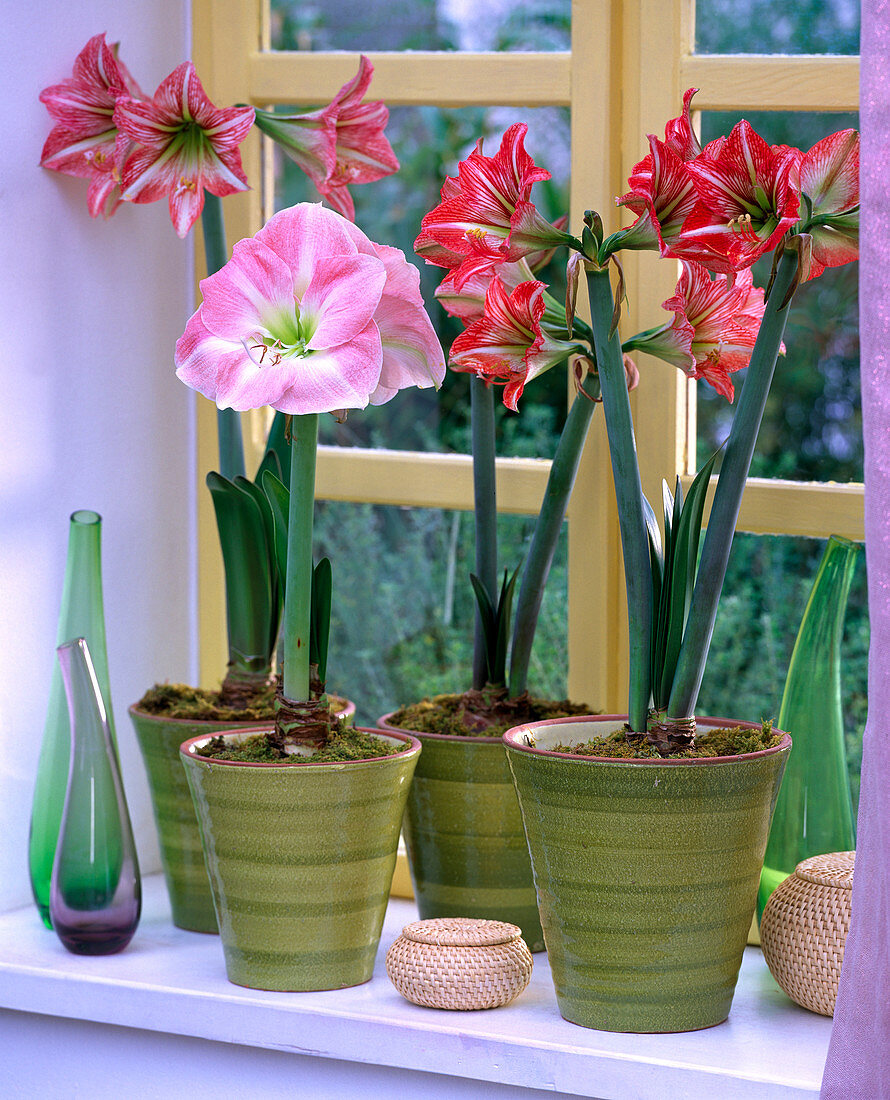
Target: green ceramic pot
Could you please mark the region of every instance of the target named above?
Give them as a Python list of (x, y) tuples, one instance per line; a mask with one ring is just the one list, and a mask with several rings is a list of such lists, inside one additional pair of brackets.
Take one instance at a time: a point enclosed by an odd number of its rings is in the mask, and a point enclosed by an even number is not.
[[(187, 739), (212, 735), (235, 728), (252, 729), (256, 724), (256, 718), (243, 723), (196, 721), (166, 718), (143, 712), (135, 704), (129, 710), (147, 774), (163, 870), (171, 906), (173, 923), (182, 929), (207, 933), (218, 933), (218, 926), (191, 794), (179, 755), (179, 746)], [(355, 712), (355, 703), (338, 697), (338, 716), (351, 717)]]
[[(722, 1022), (728, 1015), (752, 917), (772, 813), (792, 741), (786, 734), (776, 748), (735, 757), (627, 761), (548, 752), (548, 745), (583, 742), (622, 727), (623, 715), (567, 719), (517, 726), (504, 735), (530, 849), (541, 916), (560, 1012), (570, 1022), (607, 1031), (674, 1032), (705, 1028)], [(754, 728), (750, 723), (699, 718), (699, 730), (739, 725)]]
[[(404, 730), (421, 741), (423, 749), (408, 798), (404, 834), (415, 895), (421, 919), (456, 916), (492, 919), (517, 924), (532, 952), (545, 949), (525, 834), (501, 737), (464, 737)], [(395, 731), (386, 714), (378, 723), (380, 728)]]
[[(264, 764), (223, 761), (199, 756), (205, 738), (192, 738), (179, 748), (197, 813), (230, 982), (252, 988), (285, 991), (336, 989), (361, 984), (371, 978), (395, 863), (403, 810), (421, 744), (412, 737), (372, 732), (406, 747), (396, 755), (343, 763)], [(234, 741), (269, 728), (256, 727), (226, 735)]]
[[(173, 923), (178, 927), (196, 932), (217, 933), (218, 927), (197, 822), (188, 783), (179, 758), (179, 746), (187, 739), (207, 736), (233, 728), (233, 722), (212, 722), (169, 719), (143, 712), (133, 705), (129, 711), (137, 736), (148, 779), (159, 844), (161, 860), (171, 906)], [(242, 724), (245, 729), (255, 725), (255, 721)]]

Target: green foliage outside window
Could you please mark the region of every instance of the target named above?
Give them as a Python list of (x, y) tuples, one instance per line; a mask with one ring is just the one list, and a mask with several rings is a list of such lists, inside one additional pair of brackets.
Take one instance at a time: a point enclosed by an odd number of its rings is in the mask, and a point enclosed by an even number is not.
[[(470, 585), (472, 518), (466, 513), (322, 503), (317, 506), (318, 553), (333, 558), (335, 591), (332, 642), (347, 682), (331, 686), (356, 698), (362, 722), (430, 692), (465, 689), (469, 681), (472, 609)], [(856, 264), (826, 273), (798, 294), (786, 334), (788, 355), (780, 360), (752, 471), (754, 476), (812, 480), (861, 480), (862, 442), (859, 400)], [(735, 543), (699, 707), (702, 713), (754, 719), (777, 715), (790, 654), (824, 544), (821, 540), (741, 535)], [(402, 165), (399, 174), (355, 190), (356, 221), (372, 238), (399, 246), (410, 257), (422, 215), (436, 204), (442, 180), (482, 135), (490, 152), (511, 121), (531, 121), (528, 148), (556, 179), (536, 189), (536, 203), (553, 220), (568, 208), (568, 113), (558, 108), (441, 110), (433, 107), (393, 108), (388, 133)], [(386, 16), (369, 0), (272, 0), (273, 46), (280, 49), (569, 49), (570, 0), (521, 0), (497, 5), (500, 18), (478, 26), (454, 21), (456, 6), (444, 0), (386, 0)], [(858, 0), (697, 0), (696, 50), (714, 53), (857, 53), (859, 29)], [(322, 441), (344, 445), (469, 452), (467, 377), (452, 373), (439, 394), (405, 394), (384, 408), (351, 415), (342, 425), (327, 417)], [(565, 409), (565, 374), (553, 370), (530, 386), (520, 415), (499, 412), (499, 454), (550, 457)], [(866, 704), (868, 628), (864, 568), (861, 564), (848, 605), (844, 666), (849, 767), (856, 795)], [(536, 643), (531, 683), (537, 693), (559, 696), (565, 692), (566, 560), (563, 545), (552, 575)], [(858, 124), (855, 116), (748, 111), (748, 120), (768, 141), (808, 147), (826, 132)], [(725, 400), (702, 384), (698, 388), (700, 463), (724, 437)], [(419, 263), (425, 299), (446, 350), (460, 329), (432, 299), (442, 271)], [(283, 159), (276, 168), (277, 206), (317, 197), (299, 171)], [(511, 544), (520, 557), (532, 522), (522, 517), (500, 518), (506, 565)], [(727, 131), (738, 119), (737, 112), (703, 116), (703, 139)], [(361, 614), (350, 601), (357, 590), (377, 591), (375, 606)], [(641, 356), (641, 386), (648, 371), (667, 368)], [(555, 266), (539, 276), (563, 292)], [(755, 268), (755, 281), (764, 286), (767, 274)], [(379, 573), (378, 584), (367, 585), (368, 571)]]

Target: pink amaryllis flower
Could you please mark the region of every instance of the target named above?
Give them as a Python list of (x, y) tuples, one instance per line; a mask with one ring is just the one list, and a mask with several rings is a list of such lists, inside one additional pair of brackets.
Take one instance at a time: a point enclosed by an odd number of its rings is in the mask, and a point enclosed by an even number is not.
[(754, 286), (751, 269), (745, 269), (733, 277), (721, 274), (713, 279), (708, 270), (697, 262), (683, 262), (681, 275), (673, 296), (663, 303), (663, 308), (674, 313), (673, 322), (638, 335), (623, 344), (624, 350), (642, 350), (678, 367), (691, 377), (704, 380), (731, 402), (734, 397), (734, 388), (730, 375), (748, 365), (765, 308), (763, 290)]
[(800, 189), (809, 210), (807, 232), (812, 236), (812, 257), (808, 277), (815, 278), (827, 267), (839, 266), (858, 259), (859, 222), (859, 133), (849, 129), (831, 134), (817, 143), (803, 156), (800, 166)]
[(454, 342), (450, 354), (450, 364), (455, 370), (475, 373), (487, 382), (504, 386), (503, 400), (506, 407), (518, 412), (518, 401), (526, 384), (535, 377), (584, 349), (574, 343), (555, 338), (545, 332), (540, 323), (545, 310), (543, 296), (546, 285), (537, 280), (525, 281), (510, 291), (496, 274), (491, 281), (486, 294), (484, 313), (480, 319), (470, 324)]
[(388, 119), (388, 109), (382, 101), (361, 102), (371, 82), (373, 67), (363, 54), (357, 75), (341, 88), (329, 105), (323, 109), (302, 114), (284, 115), (258, 110), (256, 116), (257, 126), (280, 145), (285, 153), (309, 176), (318, 190), (337, 211), (350, 220), (354, 220), (354, 204), (347, 186), (375, 181), (399, 170), (399, 162), (384, 132)]
[(572, 237), (545, 221), (529, 198), (533, 183), (551, 178), (547, 170), (537, 166), (523, 147), (528, 125), (516, 123), (505, 132), (497, 154), (493, 157), (483, 156), (481, 138), (475, 149), (458, 167), (458, 178), (447, 178), (441, 190), (442, 202), (423, 217), (420, 233), (415, 243), (415, 251), (430, 263), (456, 269), (454, 279), (457, 287), (473, 274), (489, 272), (505, 261), (513, 262), (529, 254), (571, 242)]
[(135, 142), (137, 146), (123, 167), (122, 196), (125, 201), (148, 203), (168, 195), (171, 219), (178, 236), (184, 237), (200, 214), (204, 204), (204, 189), (219, 197), (248, 189), (238, 149), (254, 121), (253, 107), (216, 108), (206, 95), (192, 63), (184, 62), (162, 82), (151, 101), (139, 101), (126, 97), (118, 98), (113, 118), (120, 130)]
[(674, 248), (675, 255), (698, 258), (683, 249), (704, 249), (726, 259), (733, 269), (738, 270), (751, 266), (762, 254), (773, 249), (791, 226), (798, 220), (800, 205), (799, 178), (800, 150), (786, 146), (769, 146), (746, 121), (742, 119), (727, 137), (710, 144), (701, 155), (688, 163), (685, 168), (692, 177), (698, 199), (697, 205), (685, 220)]
[(418, 275), (399, 250), (374, 244), (349, 221), (318, 204), (302, 203), (278, 213), (254, 237), (239, 241), (228, 264), (201, 283), (203, 300), (176, 346), (177, 377), (223, 407), (241, 411), (266, 405), (291, 414), (319, 413), (385, 403), (401, 388), (439, 386), (444, 375), (444, 356), (421, 301)]
[(75, 60), (72, 77), (43, 90), (39, 96), (56, 122), (43, 147), (40, 163), (45, 168), (89, 180), (88, 208), (92, 217), (111, 215), (120, 204), (121, 169), (131, 143), (118, 129), (113, 117), (116, 102), (122, 96), (141, 98), (142, 94), (126, 67), (117, 57), (117, 47), (107, 45), (104, 33), (91, 38)]

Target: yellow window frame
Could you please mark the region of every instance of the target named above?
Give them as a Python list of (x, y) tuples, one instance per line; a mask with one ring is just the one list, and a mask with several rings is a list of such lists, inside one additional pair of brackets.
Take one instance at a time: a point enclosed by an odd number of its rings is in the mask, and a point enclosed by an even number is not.
[[(666, 120), (677, 115), (684, 88), (697, 86), (696, 109), (742, 111), (756, 109), (851, 111), (858, 109), (859, 61), (856, 57), (702, 56), (693, 54), (695, 0), (573, 0), (571, 51), (551, 53), (368, 53), (375, 68), (373, 94), (390, 105), (485, 106), (568, 106), (571, 111), (571, 221), (577, 228), (588, 206), (600, 209), (609, 230), (619, 227), (612, 197), (622, 192), (630, 168), (643, 155), (645, 134), (662, 132)], [(596, 416), (569, 510), (568, 689), (571, 696), (612, 712), (626, 709), (626, 620), (617, 521), (602, 419)], [(192, 0), (194, 61), (210, 97), (220, 105), (322, 104), (357, 71), (358, 54), (270, 52), (267, 3), (262, 0)], [(321, 447), (315, 492), (320, 499), (422, 507), (472, 509), (471, 463), (468, 456)], [(822, 537), (832, 533), (863, 539), (863, 486), (750, 479), (737, 528), (747, 532)], [(695, 404), (693, 386), (676, 371), (651, 362), (633, 401), (641, 468), (646, 495), (660, 497), (661, 478), (690, 477), (695, 454)], [(199, 490), (199, 611), (201, 683), (214, 686), (226, 664), (222, 570), (209, 494), (202, 490), (205, 472), (216, 467), (216, 412), (209, 402), (199, 401), (197, 463)], [(629, 293), (627, 332), (656, 323), (662, 301), (671, 293), (676, 273), (650, 256), (631, 252), (623, 260)], [(224, 200), (229, 245), (259, 229), (269, 196), (262, 189), (264, 149), (256, 129), (241, 148), (245, 170), (255, 189)], [(502, 512), (535, 513), (539, 506), (549, 467), (546, 460), (498, 459), (498, 505)], [(256, 457), (262, 445), (263, 421), (244, 417), (248, 448)], [(203, 270), (203, 251), (196, 235), (196, 264)]]

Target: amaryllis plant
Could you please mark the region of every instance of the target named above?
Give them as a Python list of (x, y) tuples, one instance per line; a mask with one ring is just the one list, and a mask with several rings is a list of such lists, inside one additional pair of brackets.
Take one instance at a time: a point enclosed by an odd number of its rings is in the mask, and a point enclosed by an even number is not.
[[(569, 331), (565, 306), (553, 299), (533, 273), (551, 257), (554, 247), (572, 242), (561, 221), (552, 226), (540, 216), (529, 197), (534, 183), (551, 178), (548, 171), (536, 165), (523, 146), (528, 127), (519, 123), (507, 131), (495, 156), (484, 156), (481, 142), (440, 190), (442, 202), (425, 216), (414, 249), (428, 262), (449, 270), (435, 294), (445, 309), (466, 325), (449, 352), (452, 369), (471, 373), (471, 415), (475, 513), (475, 572), (471, 578), (477, 601), (473, 673), (473, 714), (498, 716), (506, 709), (520, 705), (526, 695), (532, 644), (546, 583), (592, 416), (600, 395), (589, 328), (580, 322)], [(526, 385), (543, 372), (569, 360), (573, 365), (578, 391), (567, 416), (554, 457), (547, 488), (518, 590), (511, 643), (508, 648), (514, 589), (520, 574), (516, 562), (500, 577), (496, 531), (494, 386), (502, 386), (505, 405), (515, 412)], [(634, 366), (628, 361), (628, 383), (634, 385)]]
[[(278, 213), (253, 237), (239, 242), (226, 266), (200, 283), (203, 300), (176, 346), (177, 377), (224, 408), (247, 409), (269, 406), (290, 417), (290, 485), (287, 523), (277, 529), (286, 533), (282, 688), (278, 698), (277, 730), (284, 743), (319, 744), (326, 738), (332, 720), (319, 670), (312, 667), (313, 519), (315, 472), (319, 414), (386, 403), (402, 388), (439, 386), (444, 375), (444, 356), (419, 294), (419, 275), (398, 249), (372, 243), (353, 223), (319, 205), (302, 203)], [(282, 499), (282, 487), (272, 473), (264, 474), (263, 486), (275, 503)], [(326, 623), (316, 624), (316, 633), (326, 634)]]
[[(200, 216), (208, 271), (217, 272), (228, 260), (221, 198), (249, 188), (238, 149), (256, 121), (294, 156), (332, 206), (352, 218), (353, 206), (346, 184), (373, 181), (398, 169), (398, 163), (383, 132), (388, 112), (381, 102), (361, 103), (374, 70), (363, 56), (357, 76), (344, 87), (329, 106), (302, 118), (311, 120), (296, 138), (265, 125), (273, 116), (249, 106), (218, 107), (210, 101), (191, 62), (184, 62), (162, 81), (152, 98), (143, 93), (102, 33), (91, 38), (75, 61), (73, 76), (40, 93), (55, 122), (40, 159), (45, 168), (89, 179), (88, 204), (90, 215), (110, 217), (124, 202), (149, 203), (166, 197), (175, 232), (184, 238)], [(270, 507), (260, 485), (267, 469), (287, 484), (282, 415), (274, 418), (261, 464), (252, 480), (246, 477), (240, 418), (233, 407), (218, 409), (219, 471), (208, 473), (225, 569), (229, 660), (220, 703), (238, 709), (249, 708), (270, 682), (282, 603), (281, 585), (277, 579)]]
[[(685, 95), (681, 114), (666, 125), (664, 141), (650, 135), (648, 154), (632, 169), (628, 193), (616, 201), (637, 216), (632, 225), (606, 236), (600, 215), (588, 210), (581, 236), (562, 239), (570, 250), (566, 312), (530, 274), (515, 267), (531, 249), (553, 244), (552, 236), (531, 205), (528, 191), (540, 172), (516, 145), (525, 129), (508, 131), (496, 164), (484, 170), (481, 150), (474, 154), (474, 174), (445, 182), (442, 205), (425, 218), (417, 249), (431, 262), (452, 269), (440, 290), (445, 301), (459, 301), (469, 325), (452, 349), (452, 364), (504, 389), (504, 401), (513, 409), (525, 383), (566, 356), (575, 355), (576, 371), (588, 372), (585, 390), (601, 391), (618, 506), (629, 612), (629, 735), (647, 738), (664, 754), (682, 750), (694, 742), (696, 705), (742, 497), (793, 294), (800, 283), (858, 257), (858, 133), (849, 129), (826, 137), (807, 152), (788, 146), (769, 146), (744, 119), (728, 134), (702, 148), (690, 122), (691, 88)], [(723, 453), (707, 529), (698, 555), (705, 494), (716, 455), (696, 477), (684, 502), (679, 482), (673, 495), (665, 487), (664, 534), (642, 492), (628, 392), (626, 352), (642, 351), (662, 359), (734, 400), (733, 373), (748, 367)], [(683, 265), (675, 293), (663, 304), (673, 319), (622, 342), (618, 331), (624, 282), (616, 256), (623, 248), (652, 250)], [(574, 319), (574, 300), (582, 269), (586, 275), (591, 309), (590, 326)], [(540, 520), (525, 572), (545, 576), (548, 539), (538, 543)], [(772, 271), (765, 291), (754, 286), (750, 266), (765, 254), (772, 254)], [(479, 279), (490, 279), (480, 316), (466, 313), (468, 298), (479, 297)], [(515, 655), (535, 624), (517, 619), (513, 643)], [(612, 291), (611, 269), (619, 271), (617, 303)], [(583, 435), (569, 448), (576, 462)], [(566, 428), (580, 402), (575, 398)]]

